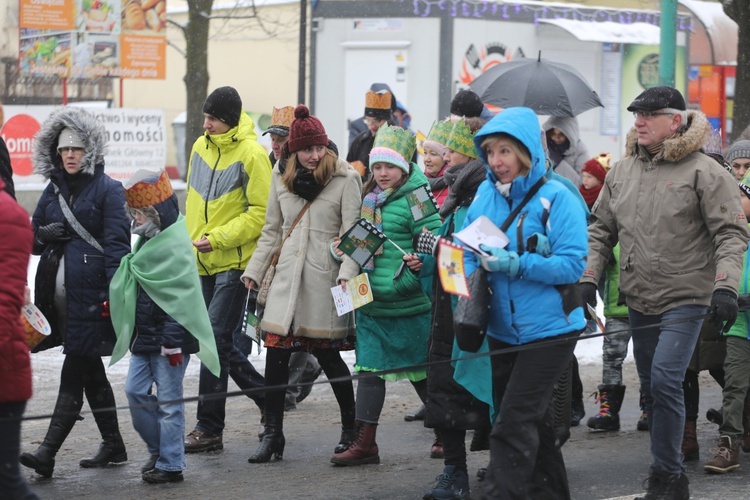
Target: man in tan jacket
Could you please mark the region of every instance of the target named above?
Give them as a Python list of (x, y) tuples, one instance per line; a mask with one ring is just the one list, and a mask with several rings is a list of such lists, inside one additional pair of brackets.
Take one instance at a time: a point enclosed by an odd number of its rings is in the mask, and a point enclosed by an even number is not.
[(646, 498), (689, 499), (688, 481), (682, 465), (681, 442), (685, 417), (682, 384), (708, 306), (707, 320), (731, 326), (737, 315), (737, 292), (748, 236), (735, 179), (715, 161), (702, 152), (711, 128), (704, 114), (698, 111), (686, 111), (684, 97), (672, 87), (654, 87), (644, 91), (626, 108), (636, 116), (634, 126), (628, 133), (625, 158), (615, 165), (607, 175), (601, 194), (592, 209), (592, 221), (589, 227), (589, 253), (587, 267), (581, 280), (584, 300), (595, 305), (596, 284), (616, 244), (620, 243), (620, 291), (626, 298), (632, 329), (633, 351), (648, 413), (652, 457)]

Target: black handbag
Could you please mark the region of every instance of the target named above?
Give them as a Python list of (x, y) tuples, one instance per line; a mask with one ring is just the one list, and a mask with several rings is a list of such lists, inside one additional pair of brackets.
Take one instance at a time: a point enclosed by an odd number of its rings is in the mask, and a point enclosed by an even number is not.
[[(459, 348), (467, 352), (477, 352), (481, 346), (485, 337), (491, 303), (492, 291), (488, 281), (487, 271), (480, 266), (468, 277), (469, 298), (459, 297), (453, 317), (454, 334)], [(500, 229), (505, 233), (515, 218), (546, 181), (546, 177), (542, 177), (530, 190), (524, 198), (507, 217)]]
[(468, 277), (468, 287), (471, 298), (460, 297), (453, 315), (453, 324), (456, 341), (460, 349), (467, 352), (477, 352), (484, 341), (489, 315), (492, 292), (488, 284), (487, 271), (480, 266)]

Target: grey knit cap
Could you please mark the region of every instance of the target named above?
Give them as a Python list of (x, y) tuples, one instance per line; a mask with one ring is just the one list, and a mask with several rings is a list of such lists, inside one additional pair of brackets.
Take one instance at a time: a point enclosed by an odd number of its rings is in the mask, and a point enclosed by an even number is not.
[(732, 144), (728, 150), (725, 158), (727, 162), (731, 164), (734, 159), (741, 158), (750, 158), (750, 140), (738, 140)]

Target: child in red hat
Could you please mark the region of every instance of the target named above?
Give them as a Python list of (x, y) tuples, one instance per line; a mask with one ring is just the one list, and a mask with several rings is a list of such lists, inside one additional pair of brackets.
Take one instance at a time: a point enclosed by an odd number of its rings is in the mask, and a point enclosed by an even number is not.
[(588, 160), (582, 169), (581, 186), (580, 184), (579, 189), (590, 211), (598, 197), (603, 185), (607, 171), (609, 155), (601, 154), (596, 158)]

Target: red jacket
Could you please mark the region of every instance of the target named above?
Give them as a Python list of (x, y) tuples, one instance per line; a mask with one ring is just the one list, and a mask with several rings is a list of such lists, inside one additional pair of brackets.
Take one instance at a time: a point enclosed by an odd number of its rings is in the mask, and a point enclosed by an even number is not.
[(32, 247), (33, 234), (31, 229), (29, 215), (4, 189), (6, 184), (0, 179), (0, 402), (19, 402), (29, 400), (32, 394), (31, 369), (29, 351), (25, 341), (25, 334), (20, 318), (27, 276), (27, 268)]

